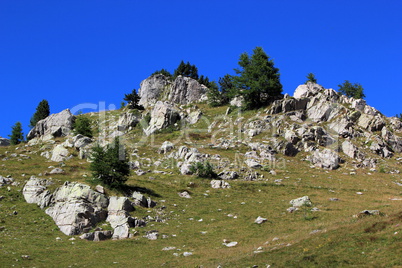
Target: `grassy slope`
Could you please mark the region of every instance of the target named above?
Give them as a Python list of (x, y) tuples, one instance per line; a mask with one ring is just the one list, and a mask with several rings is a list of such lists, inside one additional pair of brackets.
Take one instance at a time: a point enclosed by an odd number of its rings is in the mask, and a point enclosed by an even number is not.
[[(359, 265), (372, 267), (402, 265), (400, 258), (401, 238), (401, 202), (390, 198), (401, 198), (401, 188), (392, 182), (400, 179), (399, 175), (371, 172), (365, 169), (357, 170), (355, 175), (350, 175), (350, 166), (346, 164), (335, 172), (309, 168), (309, 163), (301, 160), (305, 155), (301, 153), (294, 158), (284, 157), (285, 166), (277, 169), (277, 176), (263, 171), (259, 172), (265, 177), (258, 181), (231, 181), (232, 189), (211, 189), (209, 181), (187, 176), (150, 173), (142, 176), (131, 175), (128, 185), (148, 188), (152, 199), (158, 202), (158, 206), (151, 210), (139, 208), (131, 214), (138, 217), (163, 215), (168, 221), (160, 223), (150, 222), (146, 228), (137, 228), (138, 234), (135, 238), (121, 241), (90, 242), (77, 239), (72, 241), (60, 232), (50, 217), (35, 205), (25, 203), (21, 191), (24, 181), (32, 175), (44, 174), (50, 165), (55, 166), (59, 164), (46, 161), (35, 153), (40, 147), (21, 147), (16, 153), (28, 155), (32, 158), (19, 161), (19, 157), (0, 162), (1, 170), (0, 175), (11, 175), (22, 184), (12, 187), (9, 192), (6, 187), (0, 188), (0, 195), (5, 197), (0, 202), (0, 228), (0, 256), (1, 267), (19, 266), (24, 267), (108, 267), (112, 265), (119, 267), (139, 265), (143, 267), (196, 267), (202, 265), (206, 267), (244, 267), (256, 265), (263, 268), (268, 264), (278, 267), (291, 266), (310, 267), (322, 267)], [(86, 182), (88, 162), (75, 158), (65, 162), (66, 174), (54, 176), (44, 175), (42, 177), (51, 177), (59, 184), (66, 180)], [(310, 196), (314, 206), (320, 208), (319, 212), (304, 212), (286, 213), (290, 200), (304, 195)], [(181, 135), (175, 132), (157, 135), (151, 147), (147, 142), (138, 148), (140, 154), (150, 158), (156, 158), (156, 149), (163, 141)], [(357, 219), (351, 216), (365, 209), (378, 209), (387, 215)], [(227, 150), (205, 149), (199, 148), (201, 152), (221, 155), (233, 159), (233, 153), (246, 148)], [(168, 237), (150, 241), (142, 237), (148, 230), (157, 230)], [(15, 151), (15, 147), (0, 148), (0, 160)], [(176, 194), (183, 189), (190, 191), (192, 199), (183, 199)], [(239, 242), (236, 247), (228, 248), (222, 245), (223, 239)], [(386, 163), (388, 171), (399, 166), (398, 162), (391, 160)], [(260, 225), (253, 223), (257, 216), (268, 218), (267, 222)], [(223, 112), (224, 108), (207, 110), (206, 114), (214, 115)], [(192, 143), (206, 146), (210, 141), (193, 139)], [(182, 253), (186, 251), (193, 252), (192, 256), (174, 256), (173, 253)], [(138, 140), (140, 133), (135, 129), (131, 134), (131, 139)], [(161, 251), (165, 247), (177, 247), (170, 251)], [(263, 253), (253, 253), (261, 246)], [(188, 188), (189, 182), (195, 182), (195, 186)], [(328, 201), (336, 196), (340, 201)], [(29, 255), (30, 259), (24, 259), (20, 255)], [(310, 233), (315, 230), (321, 230), (314, 234)], [(283, 179), (279, 184), (275, 179)], [(13, 211), (19, 212), (14, 216)]]

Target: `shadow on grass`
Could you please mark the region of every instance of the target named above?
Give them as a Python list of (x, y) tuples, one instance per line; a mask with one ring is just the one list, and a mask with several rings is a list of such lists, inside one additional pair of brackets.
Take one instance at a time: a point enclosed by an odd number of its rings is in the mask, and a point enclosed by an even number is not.
[(160, 197), (162, 196), (158, 194), (152, 190), (147, 188), (133, 185), (122, 184), (118, 184), (106, 185), (103, 183), (97, 180), (90, 179), (86, 181), (93, 186), (94, 186), (99, 184), (108, 189), (115, 190), (120, 193), (126, 196), (130, 196), (133, 192), (139, 192), (143, 194), (147, 194), (154, 197)]

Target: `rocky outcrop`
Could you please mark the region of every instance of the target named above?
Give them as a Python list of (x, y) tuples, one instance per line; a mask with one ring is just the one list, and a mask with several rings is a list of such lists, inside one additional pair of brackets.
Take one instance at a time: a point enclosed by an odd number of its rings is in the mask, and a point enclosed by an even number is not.
[(327, 148), (326, 148), (322, 150), (315, 150), (313, 154), (309, 157), (309, 159), (314, 166), (318, 167), (333, 170), (333, 169), (337, 169), (341, 160), (336, 152), (333, 151)]
[(76, 235), (81, 233), (94, 227), (97, 223), (105, 220), (107, 215), (106, 207), (108, 207), (109, 201), (106, 196), (98, 192), (92, 190), (89, 186), (83, 184), (72, 182), (74, 183), (65, 182), (62, 186), (57, 189), (53, 194), (50, 207), (46, 209), (46, 213), (53, 218), (56, 224), (63, 233), (67, 235)]
[(31, 139), (48, 135), (55, 137), (60, 137), (68, 135), (71, 132), (75, 118), (72, 114), (68, 108), (59, 113), (51, 115), (44, 119), (39, 121), (33, 129), (28, 133), (27, 138)]
[(363, 160), (365, 158), (364, 154), (360, 152), (357, 146), (353, 145), (349, 140), (345, 140), (342, 144), (342, 150), (345, 154), (351, 158), (359, 160)]
[(149, 125), (144, 131), (146, 135), (150, 135), (156, 131), (167, 127), (177, 122), (180, 118), (179, 112), (178, 112), (176, 108), (175, 109), (171, 103), (158, 101), (155, 105), (151, 113), (151, 119)]
[(157, 74), (149, 77), (141, 82), (140, 87), (138, 93), (140, 97), (139, 105), (141, 105), (146, 108), (155, 104), (159, 100), (163, 99), (163, 93), (171, 88), (171, 83), (167, 77), (161, 74)]
[(10, 140), (5, 138), (0, 137), (0, 146), (9, 146), (10, 144)]
[(179, 76), (172, 82), (165, 76), (161, 74), (156, 74), (142, 81), (140, 86), (139, 93), (140, 98), (139, 104), (146, 108), (154, 105), (159, 101), (168, 101), (172, 103), (179, 104), (187, 104), (201, 101), (206, 100), (206, 94), (207, 88), (196, 80), (188, 77)]
[(139, 123), (141, 119), (141, 115), (139, 114), (135, 114), (131, 112), (127, 112), (120, 114), (118, 121), (118, 131), (124, 131), (129, 130), (133, 127), (134, 127)]
[(173, 103), (182, 104), (187, 104), (201, 101), (205, 100), (205, 96), (207, 89), (204, 85), (202, 85), (197, 81), (193, 79), (188, 77), (178, 76), (173, 83), (168, 95), (167, 100)]

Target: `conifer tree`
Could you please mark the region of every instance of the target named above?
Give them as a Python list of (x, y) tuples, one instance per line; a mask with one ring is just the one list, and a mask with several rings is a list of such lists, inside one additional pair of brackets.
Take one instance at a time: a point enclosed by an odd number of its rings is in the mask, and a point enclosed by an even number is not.
[(42, 100), (38, 105), (36, 109), (36, 111), (30, 120), (30, 127), (33, 128), (37, 123), (39, 121), (48, 117), (50, 113), (50, 109), (49, 104), (47, 100)]
[(308, 73), (307, 77), (306, 75), (307, 81), (304, 83), (307, 84), (307, 82), (317, 83), (317, 79), (316, 79), (314, 74), (312, 73)]
[(340, 85), (338, 85), (339, 89), (338, 91), (344, 95), (345, 95), (348, 97), (352, 97), (356, 99), (361, 99), (365, 98), (364, 90), (360, 83), (355, 83), (353, 84), (347, 80), (346, 80)]
[(19, 144), (24, 141), (24, 138), (22, 130), (22, 125), (20, 122), (16, 122), (16, 124), (12, 127), (12, 131), (10, 136), (9, 134), (10, 140), (11, 145), (15, 145)]
[(269, 104), (282, 95), (282, 85), (280, 82), (279, 68), (274, 67), (274, 62), (268, 56), (261, 47), (257, 47), (253, 50), (253, 54), (250, 56), (246, 53), (241, 54), (240, 59), (238, 63), (241, 68), (234, 70), (238, 75), (233, 77), (233, 84), (234, 86), (244, 98), (245, 109), (255, 109)]
[(119, 187), (126, 182), (130, 173), (130, 168), (128, 162), (127, 155), (118, 137), (116, 137), (111, 145), (110, 143), (106, 148), (102, 148), (99, 144), (95, 146), (92, 150), (90, 169), (95, 180), (99, 180), (103, 184), (113, 187)]
[(125, 94), (124, 101), (126, 101), (128, 102), (128, 106), (130, 109), (134, 109), (143, 110), (144, 108), (140, 105), (138, 104), (140, 100), (140, 97), (135, 89), (134, 88), (130, 94)]

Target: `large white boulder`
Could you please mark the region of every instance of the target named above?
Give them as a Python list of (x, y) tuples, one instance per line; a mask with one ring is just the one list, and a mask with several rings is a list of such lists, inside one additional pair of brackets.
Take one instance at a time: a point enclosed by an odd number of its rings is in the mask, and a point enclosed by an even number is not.
[(30, 131), (27, 136), (28, 139), (32, 139), (38, 137), (40, 137), (51, 134), (54, 137), (59, 137), (68, 135), (71, 132), (75, 118), (75, 116), (71, 113), (69, 109), (66, 109), (59, 113), (51, 115), (44, 119), (39, 121)]
[(180, 118), (179, 112), (173, 106), (173, 105), (167, 102), (158, 101), (155, 105), (151, 113), (151, 119), (148, 127), (144, 130), (146, 135), (150, 135), (156, 131), (167, 127), (177, 122)]

